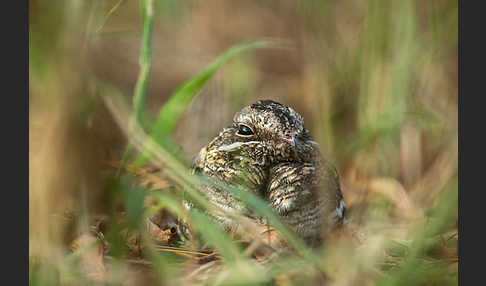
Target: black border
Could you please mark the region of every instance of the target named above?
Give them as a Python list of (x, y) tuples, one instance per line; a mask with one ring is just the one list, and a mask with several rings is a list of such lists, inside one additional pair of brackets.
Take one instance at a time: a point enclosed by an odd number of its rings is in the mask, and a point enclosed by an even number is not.
[[(482, 233), (484, 224), (483, 220), (486, 215), (482, 213), (485, 202), (481, 197), (483, 193), (484, 176), (484, 149), (486, 145), (483, 136), (484, 130), (483, 126), (485, 105), (478, 101), (484, 96), (484, 87), (481, 83), (485, 83), (485, 76), (483, 70), (486, 65), (484, 54), (486, 47), (484, 40), (484, 28), (486, 24), (484, 12), (478, 1), (458, 1), (459, 15), (459, 73), (458, 100), (459, 116), (458, 120), (459, 126), (458, 140), (459, 156), (458, 164), (459, 174), (459, 221), (458, 225), (459, 235), (459, 285), (475, 285), (479, 281), (485, 280), (481, 274), (483, 266), (483, 256), (480, 248), (484, 248), (484, 237)], [(478, 164), (473, 164), (471, 158), (476, 158)], [(479, 99), (475, 105), (473, 99)], [(469, 140), (465, 139), (469, 133)], [(474, 254), (478, 255), (476, 260)]]
[(2, 9), (4, 16), (0, 18), (0, 26), (2, 30), (2, 50), (3, 62), (2, 69), (3, 73), (2, 88), (2, 110), (0, 118), (4, 128), (1, 132), (2, 136), (2, 152), (4, 160), (2, 160), (2, 175), (7, 183), (2, 186), (3, 198), (1, 210), (2, 226), (2, 245), (4, 256), (4, 273), (11, 277), (3, 277), (2, 281), (15, 281), (7, 284), (28, 285), (29, 274), (28, 263), (29, 247), (28, 232), (29, 222), (28, 217), (29, 211), (29, 126), (29, 26), (28, 1), (8, 1)]

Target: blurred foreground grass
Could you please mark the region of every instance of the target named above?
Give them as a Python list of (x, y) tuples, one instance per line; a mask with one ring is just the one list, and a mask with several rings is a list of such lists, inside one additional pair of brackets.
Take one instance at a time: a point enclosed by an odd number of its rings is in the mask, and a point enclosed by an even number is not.
[[(100, 283), (132, 285), (161, 284), (257, 284), (302, 285), (327, 283), (334, 285), (457, 285), (457, 141), (457, 1), (281, 1), (253, 2), (213, 1), (206, 3), (190, 1), (29, 1), (30, 133), (29, 178), (29, 272), (31, 285), (63, 285)], [(343, 191), (350, 218), (365, 238), (359, 247), (345, 239), (334, 239), (317, 251), (310, 251), (289, 233), (284, 236), (298, 251), (294, 254), (266, 264), (256, 264), (243, 248), (200, 213), (187, 214), (180, 204), (182, 197), (193, 200), (205, 208), (213, 209), (196, 191), (200, 180), (189, 175), (187, 164), (196, 150), (208, 142), (217, 130), (229, 123), (234, 112), (259, 98), (271, 98), (292, 106), (304, 116), (307, 126), (322, 146), (323, 153), (337, 165), (342, 177)], [(188, 220), (191, 228), (220, 255), (221, 260), (197, 263), (195, 257), (206, 257), (195, 251), (204, 245), (194, 245), (190, 251), (160, 249), (145, 231), (145, 218), (162, 209)], [(120, 160), (129, 141), (138, 150), (150, 148), (151, 163), (161, 169), (156, 178), (162, 182), (157, 192), (140, 183), (141, 178), (123, 173), (119, 176), (103, 162)], [(207, 74), (205, 68), (236, 43), (271, 37), (291, 42), (291, 49), (260, 49), (237, 55)], [(107, 217), (102, 237), (85, 236), (98, 216)], [(241, 197), (258, 211), (271, 215), (257, 198)], [(181, 102), (177, 87), (196, 82)], [(141, 100), (132, 105), (133, 90)], [(71, 253), (73, 240), (80, 245)], [(138, 258), (137, 251), (144, 254), (144, 260)]]

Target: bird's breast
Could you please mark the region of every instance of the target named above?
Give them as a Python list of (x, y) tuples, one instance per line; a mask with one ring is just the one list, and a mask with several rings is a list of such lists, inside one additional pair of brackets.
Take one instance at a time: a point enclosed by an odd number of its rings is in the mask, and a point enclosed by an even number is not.
[[(263, 160), (259, 161), (240, 152), (231, 152), (215, 149), (215, 150), (207, 152), (202, 171), (202, 173), (208, 176), (219, 179), (228, 183), (242, 185), (251, 190), (256, 192), (262, 189), (266, 181), (268, 174), (267, 168), (263, 161)], [(228, 147), (223, 146), (223, 148), (232, 148)]]

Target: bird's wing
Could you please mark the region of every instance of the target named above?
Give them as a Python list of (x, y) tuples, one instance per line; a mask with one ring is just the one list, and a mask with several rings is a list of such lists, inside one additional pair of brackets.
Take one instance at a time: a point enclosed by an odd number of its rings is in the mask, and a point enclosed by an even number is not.
[(341, 224), (344, 217), (345, 207), (341, 193), (339, 183), (339, 177), (335, 168), (327, 164), (306, 163), (294, 162), (284, 162), (272, 168), (270, 172), (269, 181), (267, 187), (266, 197), (270, 204), (287, 224), (298, 234), (307, 241), (319, 241), (322, 234)]

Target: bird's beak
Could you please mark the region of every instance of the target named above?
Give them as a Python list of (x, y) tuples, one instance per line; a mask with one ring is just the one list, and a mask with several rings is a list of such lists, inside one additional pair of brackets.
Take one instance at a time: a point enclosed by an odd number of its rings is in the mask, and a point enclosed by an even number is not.
[(283, 135), (282, 134), (281, 139), (289, 144), (293, 147), (297, 146), (296, 145), (296, 139), (295, 135)]

